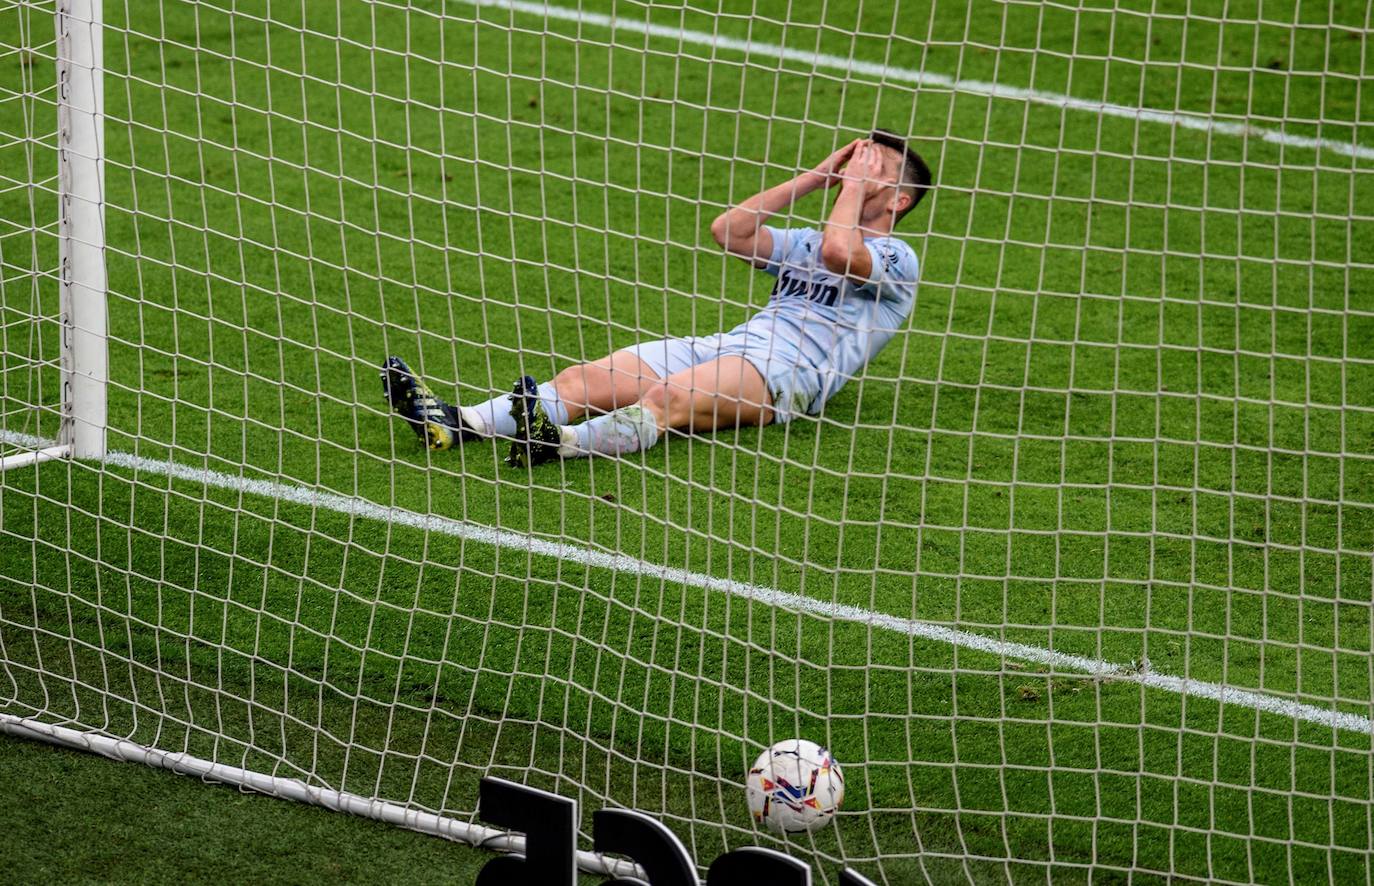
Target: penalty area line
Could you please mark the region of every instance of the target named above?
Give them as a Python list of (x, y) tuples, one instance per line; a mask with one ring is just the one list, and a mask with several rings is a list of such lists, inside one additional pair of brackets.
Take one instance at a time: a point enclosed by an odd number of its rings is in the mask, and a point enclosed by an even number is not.
[[(1279, 146), (1326, 150), (1360, 159), (1374, 159), (1374, 148), (1350, 141), (1304, 136), (1243, 122), (1220, 120), (1203, 114), (1145, 108), (1091, 100), (1053, 92), (1013, 86), (861, 60), (837, 55), (788, 48), (774, 44), (647, 22), (527, 0), (459, 0), (473, 7), (490, 8), (667, 40), (752, 56), (794, 62), (816, 69), (827, 68), (889, 82), (902, 82), (986, 97), (1013, 100), (1227, 136), (1256, 139)], [(1340, 123), (1355, 128), (1354, 121)]]
[[(132, 472), (261, 497), (505, 549), (717, 593), (786, 611), (855, 624), (1007, 659), (1139, 685), (1189, 698), (1197, 698), (1337, 729), (1374, 736), (1374, 720), (1360, 715), (1321, 707), (1244, 688), (1186, 678), (985, 635), (759, 585), (663, 565), (624, 554), (614, 554), (498, 528), (383, 505), (367, 500), (326, 492), (293, 483), (248, 478), (165, 460), (159, 460), (113, 451), (103, 459), (104, 464)], [(0, 431), (0, 441), (34, 445), (42, 440)]]

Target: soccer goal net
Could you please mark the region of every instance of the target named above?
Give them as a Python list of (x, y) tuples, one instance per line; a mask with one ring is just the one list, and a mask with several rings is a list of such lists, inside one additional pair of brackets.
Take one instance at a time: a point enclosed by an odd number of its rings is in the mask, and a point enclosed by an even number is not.
[[(843, 864), (878, 883), (1086, 879), (1364, 882), (1371, 876), (1374, 707), (1374, 124), (1369, 9), (1362, 3), (727, 2), (602, 0), (0, 2), (0, 726), (476, 840), (491, 835), (478, 821), (478, 779), (492, 774), (578, 800), (587, 851), (594, 809), (622, 806), (652, 815), (678, 835), (700, 864), (743, 844), (784, 850), (831, 884)], [(716, 248), (711, 219), (880, 126), (908, 137), (935, 170), (936, 188), (898, 228), (922, 266), (914, 309), (897, 336), (814, 417), (705, 435), (670, 434), (649, 452), (509, 469), (499, 440), (428, 452), (383, 401), (378, 366), (398, 354), (442, 397), (471, 404), (638, 342), (727, 331), (767, 302), (773, 279)], [(795, 736), (829, 747), (845, 773), (846, 799), (831, 827), (779, 838), (750, 819), (743, 781), (760, 749)], [(814, 193), (773, 219), (778, 227), (822, 226), (834, 194)]]

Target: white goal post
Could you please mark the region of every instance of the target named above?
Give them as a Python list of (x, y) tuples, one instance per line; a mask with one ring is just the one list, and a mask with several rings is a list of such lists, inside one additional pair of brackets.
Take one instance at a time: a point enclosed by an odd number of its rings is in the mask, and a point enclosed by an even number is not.
[[(704, 880), (714, 859), (772, 859), (824, 884), (1088, 880), (1358, 882), (1374, 870), (1374, 131), (1369, 9), (1355, 4), (1080, 4), (1010, 0), (338, 0), (0, 0), (0, 734), (61, 744), (517, 854), (532, 842), (479, 806), (484, 789), (519, 807), (521, 785), (563, 810), (582, 871), (644, 878), (625, 841), (652, 832)], [(504, 439), (429, 451), (383, 398), (380, 363), (397, 354), (442, 398), (472, 406), (632, 345), (728, 330), (771, 302), (807, 291), (721, 252), (711, 219), (879, 129), (896, 133), (935, 170), (934, 187), (894, 231), (919, 261), (920, 279), (898, 334), (821, 408), (764, 426), (664, 435), (651, 451), (511, 468)], [(744, 784), (762, 751), (799, 737), (830, 749), (845, 801), (815, 832), (779, 835), (749, 813)], [(824, 228), (838, 192), (818, 189), (771, 218), (777, 228)]]

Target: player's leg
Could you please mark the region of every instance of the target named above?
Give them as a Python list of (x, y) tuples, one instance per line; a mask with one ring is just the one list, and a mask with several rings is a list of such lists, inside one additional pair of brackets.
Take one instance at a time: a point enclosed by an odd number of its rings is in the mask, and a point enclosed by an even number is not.
[(742, 426), (763, 426), (772, 421), (771, 398), (762, 374), (748, 359), (738, 355), (725, 355), (706, 363), (683, 370), (649, 387), (639, 402), (654, 418), (659, 431), (670, 429), (698, 433)]
[(565, 369), (550, 383), (538, 385), (530, 375), (518, 380), (511, 395), (507, 395), (504, 427), (509, 427), (512, 440), (506, 462), (513, 466), (534, 465), (557, 458), (562, 439), (561, 428), (590, 413), (602, 414), (638, 402), (644, 391), (659, 380), (662, 364), (655, 365), (641, 358), (634, 348), (613, 353), (602, 360)]
[(558, 424), (567, 424), (589, 414), (603, 413), (638, 402), (649, 388), (660, 379), (660, 372), (654, 365), (642, 358), (635, 349), (624, 349), (594, 362), (565, 368), (554, 378), (553, 384), (568, 412), (568, 420)]
[(506, 404), (505, 422), (512, 440), (506, 462), (515, 467), (531, 466), (558, 458), (564, 441), (563, 432), (575, 418), (594, 413), (611, 413), (635, 403), (662, 378), (689, 367), (701, 359), (695, 338), (649, 341), (617, 352), (602, 360), (573, 367), (560, 373), (553, 384), (538, 385), (528, 376), (517, 381), (512, 394), (497, 400)]
[(675, 373), (648, 387), (640, 401), (576, 426), (561, 428), (562, 443), (558, 453), (564, 457), (592, 454), (619, 455), (652, 447), (666, 429), (707, 432), (726, 427), (766, 425), (773, 419), (772, 401), (765, 380), (753, 363), (739, 355), (726, 355)]
[(466, 422), (482, 436), (516, 437), (519, 433), (518, 422), (512, 416), (512, 396), (534, 397), (545, 414), (559, 425), (574, 421), (589, 413), (601, 413), (639, 400), (641, 386), (659, 378), (652, 366), (630, 350), (621, 350), (592, 363), (581, 364), (564, 369), (552, 381), (539, 383), (531, 376), (522, 377), (512, 393), (502, 394), (483, 403), (461, 407), (460, 411)]
[(513, 445), (528, 450), (531, 444), (546, 443), (555, 451), (560, 440), (557, 428), (590, 413), (603, 413), (638, 401), (644, 391), (674, 366), (689, 366), (692, 355), (690, 344), (666, 339), (619, 351), (597, 361), (566, 368), (551, 382), (540, 384), (528, 375), (518, 380), (513, 391), (472, 406), (450, 405), (432, 393), (399, 357), (389, 357), (382, 366), (383, 390), (394, 410), (409, 422), (423, 442), (435, 449), (447, 449), (457, 441), (496, 436), (512, 439)]

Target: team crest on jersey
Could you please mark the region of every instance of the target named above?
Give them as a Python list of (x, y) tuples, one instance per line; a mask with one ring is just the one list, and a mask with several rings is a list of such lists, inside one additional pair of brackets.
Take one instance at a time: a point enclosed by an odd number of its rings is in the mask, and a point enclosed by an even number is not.
[(900, 260), (900, 256), (898, 252), (895, 248), (888, 246), (882, 246), (878, 248), (882, 254), (882, 258), (884, 269), (889, 271), (895, 268), (898, 264)]

